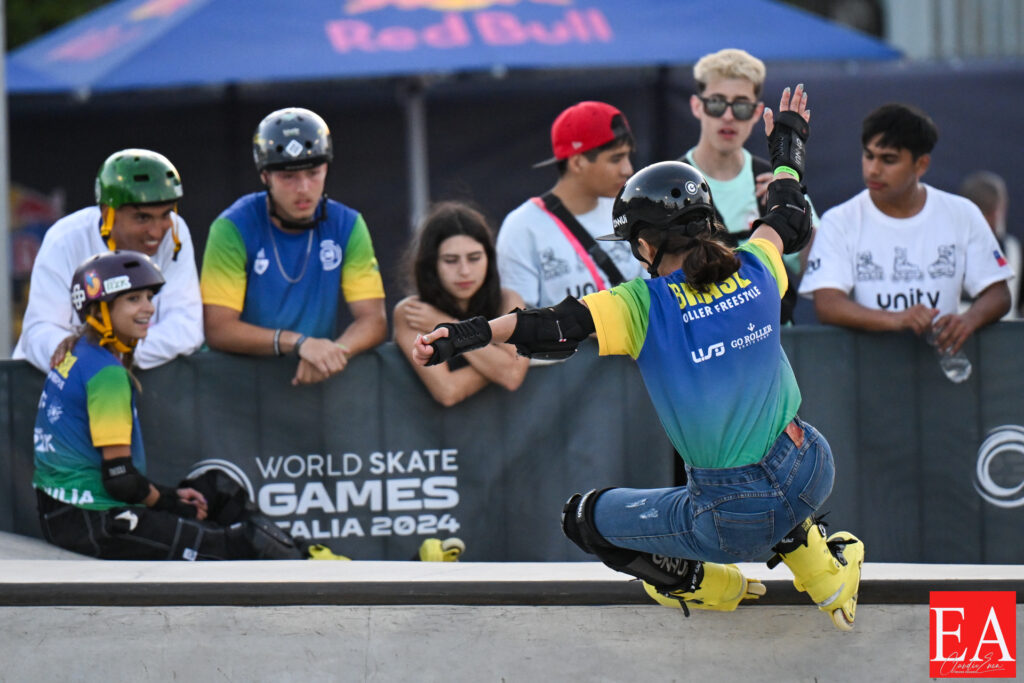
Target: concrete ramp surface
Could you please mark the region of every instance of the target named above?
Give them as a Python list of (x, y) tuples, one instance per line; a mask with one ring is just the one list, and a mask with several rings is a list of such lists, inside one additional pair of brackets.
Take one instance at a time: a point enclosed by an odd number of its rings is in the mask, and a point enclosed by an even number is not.
[[(767, 581), (768, 597), (729, 614), (694, 610), (691, 617), (650, 603), (638, 584), (596, 563), (239, 562), (225, 563), (166, 563), (47, 560), (0, 560), (0, 680), (5, 681), (609, 681), (928, 681), (929, 631), (927, 588), (1013, 590), (1024, 597), (1024, 567), (957, 565), (866, 565), (855, 632), (841, 633), (791, 583), (787, 569), (743, 564), (744, 572)], [(1017, 652), (1023, 652), (1022, 608), (1017, 605)]]

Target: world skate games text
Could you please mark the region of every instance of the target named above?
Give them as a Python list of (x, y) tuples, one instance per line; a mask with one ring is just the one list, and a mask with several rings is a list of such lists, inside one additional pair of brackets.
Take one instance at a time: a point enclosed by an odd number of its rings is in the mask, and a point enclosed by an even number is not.
[(453, 535), (460, 526), (453, 513), (460, 500), (458, 488), (458, 448), (427, 448), (407, 450), (386, 450), (361, 453), (286, 455), (253, 458), (257, 479), (256, 502), (262, 512), (275, 519), (278, 525), (298, 538), (317, 540), (372, 536)]

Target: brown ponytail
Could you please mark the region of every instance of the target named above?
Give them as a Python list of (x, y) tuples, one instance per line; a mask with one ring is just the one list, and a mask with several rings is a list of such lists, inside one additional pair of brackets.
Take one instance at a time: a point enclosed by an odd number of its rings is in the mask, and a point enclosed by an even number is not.
[(678, 254), (686, 251), (682, 267), (687, 283), (697, 291), (706, 292), (710, 285), (725, 280), (739, 270), (741, 264), (732, 249), (717, 239), (717, 235), (726, 231), (717, 221), (713, 230), (703, 232), (697, 237), (688, 236), (679, 231), (646, 225), (637, 233), (637, 237), (641, 237), (656, 251), (661, 248), (665, 254)]

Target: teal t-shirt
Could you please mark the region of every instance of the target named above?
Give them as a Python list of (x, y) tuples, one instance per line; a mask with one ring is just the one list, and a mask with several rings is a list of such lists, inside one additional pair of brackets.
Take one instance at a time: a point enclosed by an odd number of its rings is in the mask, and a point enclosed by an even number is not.
[[(685, 153), (686, 162), (698, 169), (707, 180), (715, 206), (722, 218), (729, 233), (743, 233), (751, 231), (752, 222), (761, 216), (756, 194), (752, 156), (746, 149), (742, 149), (744, 164), (739, 174), (730, 180), (718, 180), (711, 177), (696, 163), (693, 156), (694, 148)], [(800, 273), (802, 269), (799, 254), (785, 254), (782, 259), (791, 273)], [(805, 195), (812, 217), (812, 224), (816, 226), (819, 220), (810, 198)]]

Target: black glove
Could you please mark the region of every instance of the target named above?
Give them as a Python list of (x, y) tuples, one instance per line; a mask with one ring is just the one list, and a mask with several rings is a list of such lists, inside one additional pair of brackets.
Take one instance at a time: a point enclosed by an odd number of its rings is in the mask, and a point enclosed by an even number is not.
[(167, 511), (184, 518), (196, 518), (198, 514), (198, 510), (195, 506), (182, 501), (178, 496), (177, 489), (169, 487), (154, 485), (160, 493), (159, 497), (151, 509)]
[(791, 111), (783, 111), (776, 115), (772, 132), (768, 137), (768, 149), (773, 171), (782, 166), (786, 166), (798, 171), (800, 182), (804, 180), (805, 150), (805, 143), (809, 134), (809, 124), (798, 113)]
[(445, 362), (454, 357), (485, 346), (490, 343), (492, 336), (490, 325), (486, 318), (482, 316), (477, 316), (468, 320), (452, 323), (443, 323), (438, 325), (433, 329), (447, 328), (449, 332), (448, 336), (440, 338), (433, 342), (434, 353), (425, 365), (431, 366)]

